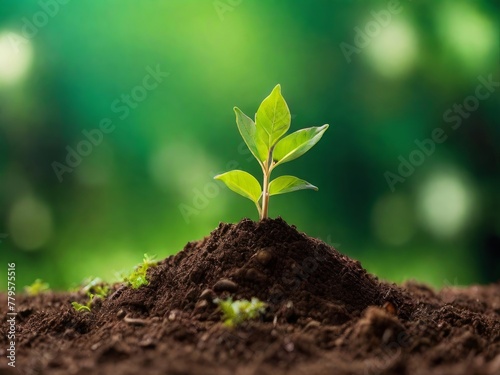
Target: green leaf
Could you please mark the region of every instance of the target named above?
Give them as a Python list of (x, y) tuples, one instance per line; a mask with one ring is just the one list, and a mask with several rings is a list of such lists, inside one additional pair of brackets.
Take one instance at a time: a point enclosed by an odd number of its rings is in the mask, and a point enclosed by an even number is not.
[(288, 130), (290, 126), (291, 118), (289, 109), (281, 93), (281, 86), (278, 84), (271, 93), (261, 104), (257, 112), (256, 117), (257, 135), (263, 142), (266, 147), (267, 153), (275, 144)]
[(83, 305), (77, 302), (72, 302), (71, 304), (75, 310), (79, 312), (82, 311), (86, 311), (90, 312), (91, 310), (89, 306)]
[(244, 114), (238, 107), (234, 107), (236, 118), (237, 125), (240, 133), (247, 146), (252, 153), (256, 159), (263, 162), (267, 159), (267, 150), (265, 146), (262, 142), (257, 136), (257, 129), (255, 124), (253, 120)]
[(238, 300), (234, 301), (229, 297), (228, 299), (224, 300), (217, 299), (213, 301), (218, 304), (222, 312), (224, 324), (229, 327), (233, 327), (242, 323), (250, 319), (255, 319), (261, 314), (265, 313), (266, 304), (254, 297), (252, 297), (251, 301), (245, 300)]
[(223, 181), (231, 190), (251, 200), (256, 203), (258, 203), (262, 190), (260, 185), (258, 181), (250, 174), (244, 171), (238, 170), (234, 170), (215, 176), (214, 179)]
[(320, 127), (313, 127), (299, 130), (283, 138), (276, 145), (273, 154), (273, 158), (276, 162), (276, 165), (293, 160), (301, 156), (311, 149), (321, 138), (329, 126), (328, 123)]
[(306, 181), (293, 176), (285, 175), (287, 176), (281, 176), (275, 179), (270, 183), (269, 188), (269, 196), (280, 194), (282, 194), (299, 190), (310, 189), (314, 190), (318, 190), (318, 188)]

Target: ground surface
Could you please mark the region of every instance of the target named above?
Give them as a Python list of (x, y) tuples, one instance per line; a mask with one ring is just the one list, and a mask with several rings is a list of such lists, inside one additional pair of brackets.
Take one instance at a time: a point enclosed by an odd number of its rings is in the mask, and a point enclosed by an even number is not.
[[(383, 282), (366, 272), (357, 261), (351, 260), (323, 242), (306, 236), (279, 219), (255, 223), (247, 219), (235, 225), (222, 224), (205, 239), (187, 244), (183, 251), (148, 271), (150, 284), (135, 290), (117, 284), (105, 301), (98, 301), (89, 314), (73, 311), (70, 301), (86, 301), (83, 294), (44, 294), (31, 298), (18, 296), (17, 351), (16, 370), (6, 366), (6, 295), (0, 295), (0, 374), (143, 374), (263, 375), (270, 374), (313, 374), (492, 375), (500, 375), (500, 284), (462, 288), (447, 288), (437, 292), (426, 286), (412, 283), (400, 286)], [(238, 299), (256, 297), (268, 303), (267, 313), (259, 320), (247, 322), (232, 330), (222, 325), (220, 313), (212, 298), (227, 296)]]

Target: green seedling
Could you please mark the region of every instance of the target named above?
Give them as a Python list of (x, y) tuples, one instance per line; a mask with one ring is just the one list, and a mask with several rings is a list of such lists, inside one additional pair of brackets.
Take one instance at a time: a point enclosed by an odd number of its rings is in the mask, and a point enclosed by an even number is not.
[(82, 291), (86, 293), (91, 293), (100, 298), (104, 299), (108, 295), (110, 288), (108, 284), (98, 277), (94, 278), (90, 277), (85, 279), (83, 283)]
[(35, 296), (42, 293), (50, 290), (49, 284), (44, 282), (40, 279), (36, 279), (31, 285), (27, 286), (24, 287), (25, 292), (29, 295), (31, 296)]
[(91, 291), (91, 289), (103, 282), (101, 278), (97, 277), (90, 276), (84, 279), (83, 279), (79, 286), (76, 289), (76, 291), (81, 291), (86, 293), (90, 291)]
[(137, 289), (142, 286), (148, 284), (147, 275), (147, 270), (151, 267), (157, 265), (158, 261), (155, 260), (157, 256), (151, 256), (147, 254), (144, 254), (143, 262), (136, 266), (130, 275), (124, 277), (124, 281), (131, 287), (134, 289)]
[(95, 296), (100, 298), (105, 299), (106, 297), (109, 293), (109, 286), (104, 284), (105, 285), (99, 285), (95, 286), (92, 290), (94, 291)]
[(256, 178), (243, 170), (233, 170), (213, 177), (222, 181), (233, 191), (254, 202), (259, 213), (260, 219), (268, 218), (269, 196), (276, 195), (306, 189), (318, 190), (318, 188), (306, 181), (290, 175), (281, 176), (271, 181), (271, 173), (277, 166), (300, 157), (313, 147), (321, 138), (329, 125), (302, 129), (285, 136), (290, 127), (291, 117), (289, 109), (286, 102), (281, 94), (281, 88), (278, 84), (268, 97), (264, 99), (257, 111), (254, 121), (243, 113), (238, 107), (234, 108), (237, 126), (241, 135), (247, 146), (260, 165), (263, 173), (263, 183), (262, 187)]
[(94, 302), (96, 298), (105, 299), (108, 294), (109, 294), (110, 288), (108, 284), (103, 282), (100, 278), (91, 278), (91, 277), (84, 280), (81, 287), (80, 291), (85, 292), (89, 298), (86, 304), (81, 304), (77, 302), (73, 302), (71, 303), (74, 309), (79, 312), (85, 311), (89, 312), (91, 311), (91, 307)]
[(88, 293), (89, 299), (85, 305), (81, 304), (77, 302), (72, 302), (71, 304), (73, 307), (77, 312), (83, 312), (85, 311), (90, 312), (91, 310), (91, 306), (93, 302), (94, 298), (94, 295), (90, 293)]
[(214, 302), (219, 305), (222, 312), (224, 325), (228, 327), (234, 327), (248, 320), (257, 318), (261, 314), (265, 312), (266, 304), (256, 298), (252, 298), (251, 301), (245, 300), (239, 300), (233, 301), (231, 297), (225, 300), (215, 299)]

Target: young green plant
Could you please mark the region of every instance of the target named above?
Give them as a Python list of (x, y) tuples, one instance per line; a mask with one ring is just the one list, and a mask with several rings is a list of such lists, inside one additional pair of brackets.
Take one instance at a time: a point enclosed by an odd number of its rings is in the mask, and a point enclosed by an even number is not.
[(100, 299), (104, 300), (109, 293), (109, 286), (103, 283), (99, 278), (95, 278), (90, 281), (82, 290), (86, 293), (89, 299), (86, 304), (81, 304), (77, 302), (71, 302), (71, 304), (77, 312), (90, 312), (92, 306), (96, 300), (96, 299)]
[(144, 285), (148, 284), (147, 276), (147, 272), (150, 267), (156, 266), (158, 262), (155, 255), (151, 256), (147, 254), (144, 254), (143, 262), (136, 266), (130, 275), (124, 277), (124, 281), (131, 287), (134, 289), (137, 289)]
[(91, 293), (98, 297), (103, 299), (109, 294), (110, 288), (109, 284), (103, 281), (101, 278), (97, 277), (93, 278), (94, 277), (90, 277), (83, 280), (81, 289), (77, 289), (85, 293)]
[(260, 314), (264, 313), (265, 309), (267, 305), (265, 303), (254, 297), (250, 301), (242, 299), (242, 300), (233, 301), (231, 297), (225, 300), (215, 299), (214, 302), (219, 305), (222, 312), (224, 325), (231, 328), (240, 324), (248, 320), (257, 318)]
[(78, 312), (89, 312), (91, 311), (91, 307), (94, 300), (94, 294), (89, 293), (87, 294), (89, 298), (89, 299), (86, 304), (81, 304), (75, 301), (76, 302), (71, 302), (72, 307)]
[(270, 196), (306, 189), (318, 190), (317, 187), (302, 179), (288, 175), (278, 177), (271, 181), (271, 173), (277, 166), (295, 159), (301, 156), (311, 149), (321, 138), (329, 125), (302, 129), (285, 136), (290, 127), (291, 117), (287, 104), (281, 93), (281, 86), (277, 85), (268, 97), (264, 99), (257, 111), (254, 121), (243, 113), (238, 107), (234, 108), (237, 126), (241, 135), (247, 146), (260, 165), (263, 173), (263, 180), (262, 187), (256, 178), (247, 172), (240, 170), (233, 170), (213, 177), (222, 181), (233, 191), (254, 202), (259, 213), (260, 219), (268, 218), (269, 200)]
[(49, 284), (44, 282), (40, 279), (36, 279), (31, 285), (27, 286), (24, 287), (26, 293), (31, 296), (35, 296), (48, 291), (50, 290)]

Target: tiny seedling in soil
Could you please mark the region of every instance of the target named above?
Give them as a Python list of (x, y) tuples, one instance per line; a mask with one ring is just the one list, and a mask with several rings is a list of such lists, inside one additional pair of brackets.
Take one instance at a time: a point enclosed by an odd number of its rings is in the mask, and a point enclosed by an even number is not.
[(110, 288), (108, 284), (98, 277), (93, 278), (89, 277), (82, 282), (83, 286), (81, 289), (82, 292), (95, 294), (94, 295), (103, 299), (109, 294)]
[(223, 315), (222, 317), (224, 324), (228, 327), (234, 327), (248, 320), (257, 318), (260, 314), (264, 313), (266, 307), (265, 303), (254, 297), (250, 301), (242, 299), (242, 300), (233, 301), (231, 297), (225, 300), (215, 299), (214, 302), (219, 305)]
[(147, 274), (147, 270), (151, 267), (156, 266), (158, 262), (155, 255), (151, 256), (147, 254), (144, 254), (143, 262), (136, 266), (130, 275), (124, 277), (124, 280), (128, 285), (134, 289), (137, 289), (144, 285), (148, 285)]
[(41, 293), (46, 292), (50, 290), (49, 284), (42, 281), (44, 280), (40, 279), (36, 279), (31, 285), (27, 286), (24, 287), (26, 293), (30, 296), (35, 296)]
[[(112, 298), (87, 297), (99, 283), (92, 279), (81, 285), (78, 293), (48, 293), (46, 298), (23, 296), (15, 305), (20, 314), (15, 320), (16, 364), (22, 374), (69, 374), (79, 369), (89, 374), (171, 374), (173, 366), (177, 373), (196, 375), (242, 373), (283, 375), (288, 374), (333, 374), (337, 368), (342, 374), (471, 375), (500, 375), (498, 302), (500, 284), (436, 290), (414, 281), (400, 286), (382, 281), (369, 273), (357, 262), (324, 243), (302, 233), (280, 219), (257, 222), (246, 219), (237, 224), (222, 224), (205, 239), (188, 244), (181, 253), (161, 262), (147, 274), (149, 285), (134, 291), (123, 283)], [(305, 254), (314, 254), (316, 265), (312, 268), (305, 264)], [(8, 348), (11, 344), (7, 334), (0, 336), (0, 347)], [(0, 308), (0, 321), (11, 319), (9, 310)], [(4, 361), (0, 360), (0, 374), (11, 373)], [(9, 294), (0, 292), (0, 306), (8, 301)], [(72, 307), (68, 304), (68, 295), (80, 296)], [(65, 304), (72, 311), (70, 318), (60, 306)], [(267, 305), (265, 311), (273, 322), (263, 318), (264, 301)], [(228, 301), (223, 293), (235, 293)], [(218, 298), (217, 305), (206, 303)], [(156, 263), (147, 257), (145, 264)]]
[[(89, 299), (86, 304), (81, 304), (77, 302), (73, 302), (71, 303), (74, 309), (79, 312), (85, 311), (90, 312), (93, 304), (96, 298), (105, 299), (109, 293), (110, 289), (108, 285), (103, 283), (99, 278), (95, 278), (90, 281), (81, 291), (85, 291)], [(98, 281), (101, 284), (97, 284)]]
[(243, 113), (239, 108), (235, 107), (236, 121), (239, 131), (247, 146), (260, 165), (263, 173), (263, 183), (262, 187), (256, 178), (247, 172), (240, 170), (234, 170), (216, 176), (213, 178), (223, 181), (230, 189), (255, 203), (261, 219), (268, 218), (269, 196), (307, 189), (319, 190), (318, 188), (306, 181), (290, 175), (281, 176), (271, 181), (271, 173), (277, 166), (295, 159), (301, 156), (311, 149), (320, 139), (329, 126), (328, 124), (318, 127), (305, 128), (285, 136), (290, 127), (291, 119), (289, 108), (281, 93), (281, 88), (278, 84), (268, 97), (264, 99), (257, 111), (254, 121)]
[(90, 312), (91, 310), (91, 306), (93, 302), (94, 299), (94, 295), (90, 293), (88, 293), (89, 299), (86, 304), (81, 304), (77, 302), (72, 302), (71, 304), (76, 311), (79, 312), (85, 312), (83, 311)]
[(109, 286), (105, 285), (98, 285), (91, 289), (94, 291), (95, 296), (96, 296), (103, 299), (109, 294)]

